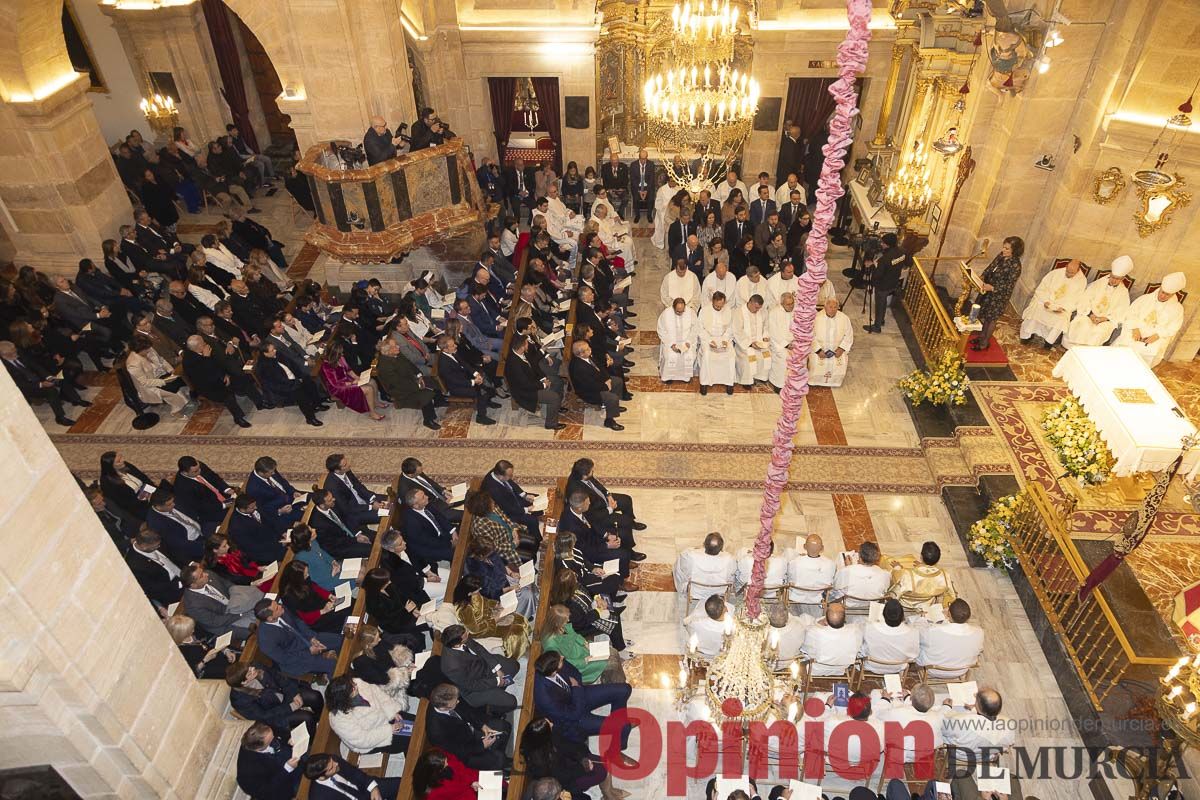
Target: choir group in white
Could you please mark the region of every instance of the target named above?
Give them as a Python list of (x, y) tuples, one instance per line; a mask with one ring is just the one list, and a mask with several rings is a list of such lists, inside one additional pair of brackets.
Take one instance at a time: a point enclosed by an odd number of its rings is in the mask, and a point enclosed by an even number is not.
[(1131, 302), (1126, 281), (1134, 262), (1127, 256), (1120, 256), (1112, 262), (1109, 274), (1088, 283), (1079, 261), (1073, 260), (1061, 268), (1052, 269), (1041, 281), (1024, 311), (1019, 335), (1023, 342), (1036, 335), (1051, 347), (1061, 336), (1063, 347), (1116, 345), (1131, 348), (1151, 367), (1160, 363), (1182, 325), (1183, 313), (1178, 293), (1185, 289), (1186, 281), (1182, 272), (1174, 272), (1164, 276), (1157, 290), (1145, 293)]

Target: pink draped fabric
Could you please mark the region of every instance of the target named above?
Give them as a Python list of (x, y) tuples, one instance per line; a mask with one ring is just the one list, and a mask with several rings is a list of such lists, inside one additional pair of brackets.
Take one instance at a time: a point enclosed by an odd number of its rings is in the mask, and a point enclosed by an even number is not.
[(836, 103), (828, 140), (823, 149), (825, 158), (818, 184), (816, 209), (806, 251), (807, 270), (799, 279), (792, 323), (793, 346), (788, 357), (788, 376), (781, 392), (782, 409), (773, 438), (773, 446), (760, 514), (760, 531), (753, 549), (754, 563), (746, 597), (746, 610), (751, 619), (758, 617), (775, 520), (779, 511), (782, 493), (787, 483), (797, 425), (804, 398), (810, 389), (807, 362), (812, 344), (818, 292), (827, 275), (826, 253), (828, 246), (828, 232), (833, 222), (837, 202), (844, 192), (841, 176), (846, 154), (853, 139), (851, 124), (857, 105), (856, 79), (865, 69), (868, 53), (871, 0), (846, 0), (850, 29), (838, 49), (839, 78), (828, 88)]

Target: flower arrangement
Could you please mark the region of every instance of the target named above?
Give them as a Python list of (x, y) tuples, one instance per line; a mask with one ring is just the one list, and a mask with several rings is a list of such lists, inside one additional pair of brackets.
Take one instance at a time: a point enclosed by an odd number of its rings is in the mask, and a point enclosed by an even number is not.
[(973, 524), (968, 533), (968, 545), (970, 550), (981, 556), (989, 568), (1002, 567), (1009, 570), (1016, 565), (1017, 560), (1009, 539), (1017, 499), (1017, 495), (1008, 495), (994, 502), (984, 517)]
[(965, 404), (968, 381), (965, 371), (965, 363), (963, 357), (957, 352), (949, 350), (929, 370), (916, 370), (899, 381), (898, 387), (906, 397), (915, 405), (927, 402), (937, 405), (944, 404), (961, 405)]
[(1097, 485), (1108, 479), (1114, 460), (1107, 446), (1101, 438), (1094, 424), (1074, 397), (1069, 397), (1047, 411), (1040, 424), (1048, 442), (1054, 450), (1065, 471), (1084, 485)]

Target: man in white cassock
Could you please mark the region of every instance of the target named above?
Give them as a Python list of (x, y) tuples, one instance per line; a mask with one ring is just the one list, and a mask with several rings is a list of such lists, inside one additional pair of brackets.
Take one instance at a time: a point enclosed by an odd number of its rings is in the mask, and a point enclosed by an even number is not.
[(1077, 307), (1087, 287), (1087, 281), (1078, 259), (1071, 259), (1063, 269), (1052, 269), (1040, 282), (1024, 312), (1019, 334), (1020, 341), (1027, 342), (1034, 334), (1042, 339), (1047, 349), (1051, 348), (1068, 326), (1072, 313)]
[(853, 327), (847, 315), (840, 311), (836, 297), (825, 300), (824, 310), (816, 316), (814, 323), (813, 348), (809, 356), (810, 385), (819, 386), (838, 387), (842, 385), (848, 367), (848, 353), (853, 343)]
[(795, 274), (795, 268), (790, 260), (785, 260), (781, 265), (780, 270), (767, 279), (766, 295), (764, 299), (766, 308), (770, 310), (780, 305), (780, 298), (785, 293), (791, 293), (794, 297), (796, 292), (798, 279)]
[(722, 292), (731, 308), (737, 305), (737, 279), (729, 271), (727, 260), (716, 262), (711, 272), (705, 277), (701, 287), (702, 302), (705, 306), (711, 303), (711, 299), (716, 292)]
[(558, 197), (557, 185), (552, 183), (545, 198), (539, 198), (534, 215), (542, 214), (546, 219), (546, 229), (553, 239), (561, 246), (565, 248), (571, 248), (576, 244), (584, 226), (584, 219), (569, 209), (565, 205)]
[(772, 356), (770, 367), (769, 381), (778, 393), (786, 381), (787, 373), (787, 361), (792, 347), (793, 337), (790, 329), (795, 303), (795, 293), (787, 290), (780, 297), (780, 303), (768, 312), (768, 331)]
[(671, 222), (667, 216), (667, 210), (670, 200), (678, 191), (678, 186), (674, 179), (670, 178), (666, 183), (659, 187), (655, 196), (655, 206), (654, 229), (650, 242), (659, 249), (666, 249), (666, 232)]
[(817, 305), (818, 309), (824, 308), (827, 301), (831, 299), (836, 300), (837, 296), (836, 288), (830, 279), (826, 278), (819, 290), (817, 300)]
[(593, 204), (591, 221), (596, 222), (598, 237), (607, 249), (609, 259), (623, 254), (630, 248), (628, 224), (621, 221), (616, 217), (615, 212), (610, 211), (610, 204)]
[(659, 365), (660, 377), (663, 382), (680, 381), (689, 382), (694, 374), (698, 348), (697, 344), (699, 332), (696, 313), (688, 306), (683, 298), (678, 297), (658, 316), (657, 331), (660, 340), (659, 353)]
[(665, 307), (671, 307), (676, 298), (682, 298), (690, 309), (694, 311), (698, 310), (701, 298), (700, 283), (694, 273), (689, 270), (685, 260), (680, 257), (676, 262), (673, 270), (664, 276), (660, 289), (660, 300)]
[(765, 298), (767, 283), (766, 279), (762, 278), (759, 268), (753, 265), (747, 267), (746, 274), (737, 280), (737, 288), (735, 306), (741, 308), (747, 304), (751, 296), (756, 295)]
[(737, 358), (734, 343), (734, 318), (735, 310), (728, 302), (724, 293), (719, 291), (712, 295), (711, 302), (702, 308), (699, 315), (699, 360), (700, 394), (705, 395), (711, 385), (724, 385), (728, 394), (732, 394), (734, 385), (737, 381)]
[(712, 593), (732, 586), (737, 568), (737, 562), (734, 556), (723, 550), (724, 540), (720, 533), (713, 532), (704, 537), (702, 549), (688, 549), (679, 554), (673, 568), (673, 575), (676, 591), (687, 596), (688, 604), (707, 599)]
[(592, 217), (596, 218), (596, 209), (601, 208), (608, 209), (605, 217), (607, 224), (611, 226), (615, 234), (624, 237), (630, 235), (631, 227), (629, 223), (621, 218), (607, 196), (607, 191), (601, 184), (594, 187), (595, 197), (592, 207)]
[(1121, 333), (1114, 345), (1131, 348), (1151, 367), (1160, 363), (1183, 323), (1183, 310), (1176, 294), (1187, 285), (1183, 272), (1174, 272), (1163, 277), (1159, 291), (1143, 295), (1131, 304), (1123, 322)]
[[(806, 191), (803, 185), (800, 184), (798, 176), (794, 173), (789, 173), (786, 177), (786, 181), (777, 188), (775, 195), (776, 206), (782, 211), (785, 206), (790, 206), (791, 202), (791, 192), (796, 191), (800, 192), (799, 205), (806, 205)], [(788, 219), (793, 220), (798, 217), (798, 213), (794, 216), (789, 216)]]
[(763, 301), (761, 295), (755, 294), (749, 298), (747, 304), (735, 310), (734, 341), (737, 359), (737, 382), (748, 387), (758, 381), (766, 381), (770, 375), (771, 355), (767, 314), (762, 311)]
[(1063, 346), (1068, 349), (1074, 346), (1100, 346), (1107, 343), (1115, 329), (1121, 324), (1130, 305), (1129, 293), (1123, 279), (1132, 270), (1133, 262), (1129, 256), (1120, 256), (1111, 263), (1111, 272), (1108, 277), (1093, 281), (1085, 290), (1076, 307), (1076, 315), (1067, 328), (1063, 338)]

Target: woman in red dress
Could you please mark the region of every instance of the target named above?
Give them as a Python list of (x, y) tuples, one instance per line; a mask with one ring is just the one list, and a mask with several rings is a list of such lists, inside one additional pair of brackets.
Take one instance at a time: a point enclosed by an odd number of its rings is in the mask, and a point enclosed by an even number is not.
[(441, 749), (434, 748), (425, 752), (419, 759), (414, 769), (414, 797), (418, 800), (475, 800), (477, 796), (479, 771), (467, 767), (453, 755)]
[(373, 379), (362, 386), (358, 385), (359, 375), (350, 369), (342, 353), (342, 343), (335, 340), (329, 344), (320, 368), (320, 374), (323, 382), (330, 395), (346, 407), (358, 413), (368, 413), (371, 419), (378, 421), (386, 418), (377, 412), (376, 408), (387, 406), (379, 397)]

